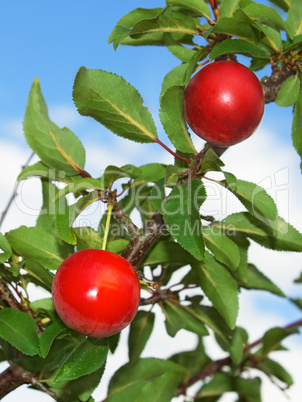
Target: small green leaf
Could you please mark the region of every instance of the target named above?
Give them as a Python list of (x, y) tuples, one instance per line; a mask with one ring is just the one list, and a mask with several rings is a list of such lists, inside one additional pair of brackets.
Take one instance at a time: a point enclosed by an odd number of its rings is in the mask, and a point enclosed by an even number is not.
[(157, 137), (156, 127), (151, 115), (147, 108), (143, 106), (143, 99), (136, 89), (133, 87), (120, 76), (101, 70), (94, 70), (81, 67), (79, 70), (75, 79), (73, 91), (73, 98), (80, 114), (92, 117), (114, 133), (125, 138), (135, 141), (148, 143), (156, 141)]
[(77, 175), (79, 172), (77, 168), (84, 169), (85, 159), (85, 150), (79, 139), (69, 130), (66, 128), (61, 129), (49, 119), (48, 114), (47, 107), (40, 88), (39, 80), (36, 78), (32, 86), (29, 96), (28, 103), (23, 124), (25, 137), (27, 142), (34, 152), (39, 156), (43, 163), (49, 167), (68, 175)]
[(4, 339), (17, 349), (23, 353), (30, 356), (36, 355), (40, 353), (39, 344), (39, 338), (37, 332), (36, 324), (33, 318), (26, 313), (12, 308), (5, 308), (0, 310), (0, 337)]
[[(287, 30), (292, 38), (300, 34), (302, 34), (302, 4), (300, 0), (291, 0), (291, 4), (289, 5), (289, 9), (287, 15)], [(283, 1), (286, 2), (286, 0)]]
[(236, 327), (233, 334), (232, 343), (230, 347), (230, 353), (232, 360), (233, 364), (239, 365), (242, 360), (244, 347), (247, 344), (248, 336), (246, 332), (243, 328), (237, 327)]
[(192, 263), (196, 261), (191, 254), (184, 249), (176, 242), (162, 240), (164, 241), (160, 241), (152, 248), (143, 261), (143, 266), (149, 266), (166, 265), (171, 264), (175, 266), (183, 266)]
[[(173, 381), (173, 395), (171, 395), (170, 385), (170, 381), (168, 381), (167, 386), (169, 391), (168, 398), (163, 399), (160, 394), (164, 390), (167, 377), (163, 374), (174, 373), (178, 373), (180, 377), (185, 374), (185, 369), (178, 365), (168, 360), (157, 359), (153, 358), (147, 358), (141, 359), (134, 365), (130, 363), (123, 366), (115, 372), (109, 384), (108, 395), (106, 401), (111, 402), (118, 402), (122, 401), (127, 402), (138, 402), (145, 401), (147, 396), (144, 388), (146, 387), (152, 401), (170, 402), (171, 398), (175, 395), (175, 381)], [(163, 383), (159, 380), (159, 387), (157, 391), (154, 385), (150, 391), (150, 385), (157, 384), (156, 380), (162, 377), (164, 378)], [(140, 398), (142, 394), (145, 398)]]
[(213, 48), (209, 56), (210, 62), (219, 56), (226, 54), (242, 54), (246, 56), (254, 57), (262, 59), (269, 59), (270, 55), (269, 52), (266, 51), (253, 44), (241, 39), (227, 39), (223, 41), (216, 44)]
[(262, 361), (256, 366), (270, 377), (274, 377), (286, 384), (287, 386), (291, 386), (294, 382), (292, 377), (284, 367), (280, 365), (281, 364), (271, 359), (267, 359), (264, 361)]
[(290, 330), (284, 328), (276, 327), (270, 329), (266, 332), (262, 338), (262, 347), (261, 349), (257, 351), (257, 358), (261, 359), (265, 357), (270, 353), (275, 350), (277, 350), (280, 346), (281, 341), (294, 333), (298, 333), (296, 328), (294, 328)]
[(170, 140), (175, 147), (179, 150), (186, 153), (196, 153), (196, 151), (188, 131), (183, 112), (183, 102), (184, 86), (173, 86), (168, 89), (161, 97), (160, 102), (161, 106), (160, 111), (160, 118), (163, 126)]
[(226, 18), (222, 17), (218, 19), (217, 24), (208, 31), (207, 35), (214, 33), (222, 33), (230, 35), (249, 42), (255, 44), (257, 44), (260, 38), (260, 26), (258, 29), (255, 25), (251, 24), (252, 20), (240, 9), (237, 9), (233, 14), (233, 16)]
[(199, 397), (201, 397), (200, 401), (204, 400), (208, 397), (214, 396), (218, 396), (228, 392), (236, 392), (245, 399), (241, 400), (247, 400), (253, 402), (261, 402), (261, 395), (260, 388), (261, 382), (259, 378), (249, 379), (245, 379), (239, 376), (233, 376), (227, 373), (217, 373), (211, 381), (203, 386), (198, 394)]
[(97, 249), (101, 249), (103, 240), (100, 235), (97, 231), (90, 227), (86, 227), (82, 226), (83, 227), (77, 227), (72, 229), (72, 231), (76, 237), (77, 250), (89, 249), (90, 248)]
[(35, 260), (48, 269), (57, 269), (62, 262), (71, 254), (72, 250), (68, 245), (62, 247), (61, 241), (52, 234), (45, 230), (39, 227), (31, 227), (22, 226), (7, 233), (6, 236), (13, 249), (24, 258)]
[(44, 289), (45, 288), (50, 291), (52, 286), (53, 276), (53, 275), (49, 270), (45, 268), (38, 262), (34, 260), (29, 259), (25, 259), (25, 264), (21, 267), (33, 277), (37, 279), (40, 283), (44, 285)]
[(162, 215), (165, 207), (166, 199), (166, 195), (165, 178), (160, 178), (162, 179), (158, 180), (152, 188), (150, 194), (150, 200), (155, 210), (159, 211)]
[(102, 175), (100, 180), (102, 189), (103, 188), (107, 188), (111, 189), (114, 182), (119, 179), (124, 178), (131, 178), (135, 179), (141, 175), (141, 170), (132, 165), (124, 165), (126, 166), (120, 168), (112, 165), (108, 165)]
[(237, 283), (226, 268), (216, 261), (210, 253), (206, 252), (204, 259), (201, 261), (192, 265), (195, 274), (199, 285), (218, 311), (231, 329), (235, 328), (238, 311), (239, 307), (238, 302), (238, 288)]
[(69, 183), (77, 179), (79, 179), (83, 176), (80, 174), (73, 174), (69, 176), (63, 171), (57, 171), (53, 168), (48, 167), (47, 165), (40, 161), (32, 165), (28, 166), (24, 168), (17, 178), (18, 181), (24, 180), (29, 177), (41, 177), (41, 178), (55, 181)]
[(281, 297), (285, 297), (285, 294), (281, 291), (279, 287), (277, 286), (268, 278), (252, 264), (249, 264), (248, 267), (247, 273), (247, 277), (245, 281), (239, 281), (240, 286), (247, 289), (254, 289), (265, 290), (277, 295)]
[(203, 235), (205, 242), (206, 247), (213, 253), (215, 258), (220, 262), (224, 264), (232, 270), (236, 270), (240, 262), (240, 253), (238, 247), (235, 242), (234, 242), (220, 231), (216, 231), (212, 230), (210, 226), (203, 227)]
[(65, 325), (60, 321), (56, 321), (48, 326), (43, 332), (40, 338), (40, 343), (41, 357), (45, 358), (48, 354), (52, 344), (56, 337), (61, 334), (61, 333), (67, 329)]
[(183, 184), (174, 188), (169, 195), (165, 208), (164, 215), (165, 222), (170, 233), (179, 243), (183, 247), (193, 255), (196, 259), (201, 260), (204, 255), (204, 243), (201, 231), (201, 222), (199, 212), (200, 207), (207, 197), (203, 183), (199, 179), (194, 179), (187, 183)]
[(93, 203), (99, 201), (99, 197), (98, 193), (93, 191), (86, 195), (78, 199), (75, 204), (69, 205), (66, 206), (65, 210), (60, 212), (56, 214), (56, 221), (55, 223), (57, 232), (61, 239), (63, 239), (67, 243), (72, 245), (76, 245), (76, 237), (72, 229), (72, 226), (77, 217), (87, 208)]
[(166, 4), (168, 5), (177, 6), (184, 8), (185, 10), (189, 10), (196, 14), (204, 17), (208, 19), (209, 20), (211, 20), (211, 14), (210, 10), (208, 6), (205, 2), (204, 0), (166, 0)]
[(236, 180), (235, 188), (233, 185), (227, 185), (226, 182), (222, 183), (226, 187), (236, 196), (252, 215), (268, 226), (274, 226), (277, 219), (278, 213), (276, 205), (274, 201), (270, 195), (261, 187), (253, 183), (241, 180)]
[(4, 263), (5, 262), (9, 259), (12, 254), (12, 250), (8, 240), (7, 239), (1, 232), (0, 234), (0, 263)]
[(131, 363), (135, 363), (139, 359), (140, 355), (144, 348), (152, 332), (155, 318), (155, 314), (151, 312), (139, 311), (136, 315), (130, 326), (129, 341), (129, 359)]
[(258, 4), (252, 1), (249, 5), (243, 8), (244, 11), (248, 16), (261, 25), (264, 24), (271, 26), (279, 30), (286, 30), (286, 25), (278, 12), (273, 8), (263, 4)]
[(58, 382), (76, 379), (80, 377), (91, 373), (99, 369), (104, 363), (106, 359), (108, 352), (108, 345), (106, 340), (102, 339), (84, 338), (80, 344), (76, 346), (58, 370), (53, 381)]
[(214, 227), (216, 228), (220, 227), (230, 238), (235, 235), (239, 235), (248, 237), (265, 247), (273, 250), (286, 251), (295, 251), (299, 252), (302, 251), (302, 235), (292, 226), (280, 217), (278, 217), (274, 223), (274, 227), (273, 228), (266, 225), (249, 214), (250, 213), (237, 213), (230, 215), (222, 221), (213, 223)]
[(275, 103), (279, 106), (285, 107), (294, 105), (297, 101), (300, 93), (300, 80), (298, 74), (296, 74), (289, 77), (288, 77), (281, 87), (278, 93), (276, 98)]
[(290, 9), (292, 2), (292, 0), (268, 0), (272, 3), (280, 7), (282, 10), (287, 11)]
[(231, 17), (238, 8), (239, 8), (240, 4), (240, 0), (224, 0), (220, 5), (219, 9), (221, 14), (221, 17)]
[[(294, 108), (294, 113), (292, 127), (292, 137), (293, 145), (301, 159), (302, 159), (302, 91), (301, 89), (298, 99)], [(300, 166), (302, 171), (302, 161)]]
[(108, 40), (109, 43), (114, 42), (114, 48), (116, 49), (119, 43), (123, 43), (123, 39), (133, 26), (137, 23), (143, 20), (152, 19), (156, 17), (159, 13), (163, 11), (163, 8), (154, 8), (152, 9), (138, 8), (133, 10), (121, 18), (118, 22), (116, 26), (111, 33)]
[(194, 333), (200, 336), (204, 336), (209, 334), (206, 328), (202, 322), (197, 314), (189, 307), (180, 305), (167, 301), (161, 304), (162, 309), (165, 315), (166, 319), (165, 323), (168, 334), (173, 337), (174, 337), (180, 329), (185, 329)]
[(141, 35), (155, 33), (172, 33), (193, 35), (198, 34), (197, 23), (192, 17), (181, 12), (177, 10), (170, 6), (167, 6), (158, 16), (153, 19), (144, 20), (135, 24), (129, 33), (130, 38), (139, 38)]

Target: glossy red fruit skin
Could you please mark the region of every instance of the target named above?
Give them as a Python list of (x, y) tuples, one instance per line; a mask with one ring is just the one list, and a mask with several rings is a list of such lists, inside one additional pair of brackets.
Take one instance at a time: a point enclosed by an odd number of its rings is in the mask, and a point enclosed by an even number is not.
[(225, 147), (237, 144), (251, 136), (258, 126), (263, 116), (264, 110), (264, 97), (262, 87), (260, 82), (254, 73), (245, 66), (235, 61), (218, 61), (207, 65), (195, 74), (190, 81), (184, 93), (184, 112), (186, 120), (193, 131), (200, 137), (214, 145)]
[(59, 267), (54, 277), (52, 288), (53, 303), (59, 316), (66, 325), (72, 329), (90, 337), (103, 338), (116, 334), (130, 324), (137, 312), (140, 300), (140, 283), (136, 272), (129, 262), (122, 257), (109, 251), (94, 249), (87, 249), (76, 252), (67, 258)]

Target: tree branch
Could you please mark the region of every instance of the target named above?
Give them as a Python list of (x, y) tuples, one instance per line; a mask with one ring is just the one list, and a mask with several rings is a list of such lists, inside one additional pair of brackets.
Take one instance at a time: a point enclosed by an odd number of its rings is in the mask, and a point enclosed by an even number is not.
[(5, 283), (1, 280), (0, 281), (0, 300), (2, 300), (5, 306), (17, 309), (21, 311), (25, 311), (23, 307), (17, 300), (11, 291)]
[(276, 63), (272, 63), (272, 73), (270, 77), (264, 77), (261, 81), (262, 86), (264, 95), (265, 102), (266, 104), (274, 102), (281, 87), (285, 80), (291, 75), (296, 73), (296, 69), (287, 69), (285, 68), (281, 70)]
[[(204, 367), (201, 371), (189, 379), (186, 384), (181, 387), (180, 394), (185, 394), (188, 387), (192, 386), (192, 385), (201, 380), (209, 376), (212, 376), (216, 374), (225, 366), (231, 364), (232, 360), (231, 356), (227, 356), (226, 358), (221, 359), (211, 362), (208, 366)], [(246, 346), (243, 350), (243, 354), (247, 353), (252, 349), (262, 343), (263, 337)], [(300, 327), (302, 326), (302, 319), (283, 327), (285, 330), (289, 330)]]
[(8, 394), (20, 386), (26, 384), (31, 384), (33, 387), (46, 393), (50, 396), (55, 400), (60, 402), (61, 400), (57, 395), (48, 389), (36, 379), (34, 375), (30, 372), (26, 370), (22, 367), (14, 364), (9, 367), (3, 372), (0, 375), (0, 399), (4, 398)]
[(139, 265), (151, 248), (161, 236), (167, 233), (165, 224), (162, 216), (157, 210), (151, 219), (149, 220), (145, 230), (145, 233), (136, 235), (131, 241), (126, 251), (124, 252), (123, 257), (129, 261), (134, 268), (138, 268)]

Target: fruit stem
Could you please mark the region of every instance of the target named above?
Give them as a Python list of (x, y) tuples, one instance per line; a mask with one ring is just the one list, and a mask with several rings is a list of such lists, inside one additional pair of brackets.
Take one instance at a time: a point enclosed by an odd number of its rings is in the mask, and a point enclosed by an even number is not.
[(158, 139), (156, 139), (155, 142), (156, 142), (160, 145), (172, 155), (176, 158), (179, 159), (179, 160), (184, 162), (189, 165), (190, 163), (190, 161), (188, 159), (184, 158), (179, 155), (178, 155), (167, 146)]
[(107, 211), (107, 218), (106, 220), (105, 231), (102, 246), (102, 250), (105, 250), (106, 248), (108, 235), (109, 231), (109, 227), (112, 213), (113, 206), (112, 204), (108, 204)]

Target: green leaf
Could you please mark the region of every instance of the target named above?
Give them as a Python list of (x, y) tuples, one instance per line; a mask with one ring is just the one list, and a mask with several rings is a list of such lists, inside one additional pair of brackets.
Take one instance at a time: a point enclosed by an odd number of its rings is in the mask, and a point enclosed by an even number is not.
[(270, 377), (274, 377), (286, 384), (287, 386), (291, 386), (294, 382), (292, 377), (284, 367), (280, 365), (281, 364), (271, 359), (267, 359), (264, 361), (262, 361), (256, 366)]
[(32, 86), (29, 96), (28, 103), (23, 124), (25, 137), (28, 144), (39, 157), (45, 165), (58, 171), (62, 171), (68, 175), (78, 175), (79, 169), (84, 169), (85, 159), (85, 150), (80, 141), (71, 131), (66, 128), (61, 129), (49, 119), (47, 108), (40, 87), (39, 81), (36, 77)]
[(72, 250), (69, 246), (65, 245), (63, 246), (61, 242), (49, 232), (39, 227), (32, 227), (20, 226), (19, 228), (12, 230), (6, 234), (6, 236), (13, 249), (24, 258), (35, 260), (48, 269), (57, 269), (62, 262), (71, 254)]
[(114, 42), (114, 48), (116, 49), (119, 43), (123, 43), (123, 38), (135, 24), (143, 20), (152, 19), (156, 17), (159, 13), (163, 11), (163, 8), (154, 8), (152, 9), (138, 8), (133, 10), (121, 18), (118, 22), (116, 26), (111, 33), (108, 40), (109, 43)]
[(203, 386), (198, 394), (199, 397), (203, 397), (199, 400), (201, 400), (207, 397), (221, 395), (228, 392), (237, 392), (240, 396), (244, 396), (247, 398), (241, 399), (251, 402), (261, 402), (261, 396), (260, 387), (261, 383), (259, 378), (252, 379), (245, 379), (238, 376), (232, 376), (227, 373), (217, 373), (211, 381)]
[(300, 0), (291, 0), (291, 2), (287, 15), (287, 30), (292, 38), (300, 34), (302, 34), (302, 4)]
[(232, 343), (233, 336), (233, 332), (226, 323), (226, 322), (214, 307), (202, 305), (194, 303), (191, 307), (199, 317), (202, 322), (206, 325), (210, 327), (214, 332), (217, 340), (219, 340), (219, 344), (224, 350), (229, 351), (231, 347)]
[(270, 55), (268, 52), (258, 46), (241, 39), (227, 39), (221, 42), (220, 42), (215, 45), (210, 53), (209, 57), (210, 61), (211, 61), (220, 56), (224, 54), (231, 54), (233, 53), (238, 54), (242, 54), (246, 56), (254, 57), (262, 59), (269, 59)]
[(143, 106), (143, 100), (138, 91), (121, 77), (117, 75), (101, 70), (94, 70), (81, 67), (78, 72), (74, 82), (73, 95), (74, 102), (80, 114), (92, 117), (114, 133), (125, 138), (135, 141), (148, 143), (156, 141), (157, 137), (156, 127), (151, 115), (147, 108)]
[(224, 234), (221, 231), (213, 230), (210, 225), (203, 228), (203, 235), (205, 242), (206, 247), (213, 253), (215, 258), (220, 262), (224, 264), (228, 267), (233, 271), (236, 270), (239, 265), (240, 261), (240, 253), (238, 247), (235, 242), (234, 242)]
[(275, 102), (278, 106), (286, 107), (294, 105), (297, 101), (299, 97), (300, 91), (300, 80), (298, 74), (296, 74), (289, 77), (288, 77), (281, 87), (277, 95)]
[(212, 19), (210, 10), (208, 6), (205, 2), (204, 0), (166, 0), (166, 4), (168, 5), (177, 6), (184, 8), (185, 10), (189, 10), (196, 14), (204, 17), (211, 21)]
[(98, 193), (93, 191), (89, 193), (89, 194), (78, 199), (75, 204), (69, 205), (66, 206), (65, 210), (61, 212), (56, 214), (56, 226), (57, 232), (61, 239), (63, 239), (67, 243), (74, 245), (76, 244), (76, 237), (72, 229), (72, 226), (77, 217), (87, 208), (93, 203), (99, 201), (99, 197)]
[[(106, 401), (111, 402), (118, 402), (122, 401), (127, 402), (138, 402), (145, 401), (147, 397), (152, 397), (151, 401), (170, 402), (171, 399), (175, 394), (177, 384), (180, 380), (180, 376), (184, 375), (185, 370), (180, 366), (170, 361), (166, 360), (151, 358), (147, 358), (143, 359), (140, 359), (135, 365), (127, 364), (118, 369), (112, 377), (109, 385), (108, 394)], [(167, 393), (165, 393), (165, 387), (167, 387)], [(177, 382), (175, 378), (177, 372)], [(172, 374), (172, 384), (170, 374)], [(153, 388), (150, 390), (150, 385)]]
[(60, 198), (70, 193), (76, 194), (76, 195), (86, 190), (98, 190), (102, 191), (103, 190), (101, 181), (99, 179), (89, 178), (81, 178), (81, 179), (74, 181), (74, 182), (67, 185), (58, 192), (55, 197), (54, 201), (56, 201)]
[(158, 211), (162, 214), (165, 207), (166, 199), (166, 195), (165, 178), (160, 178), (155, 184), (152, 188), (150, 194), (150, 200), (154, 209)]
[(110, 166), (107, 166), (101, 177), (100, 181), (101, 181), (102, 188), (107, 188), (111, 189), (114, 182), (119, 179), (124, 178), (131, 178), (135, 179), (141, 175), (141, 170), (132, 165), (126, 165), (120, 168), (112, 165), (108, 165)]
[(186, 183), (174, 188), (169, 195), (164, 212), (164, 219), (168, 230), (173, 237), (177, 240), (179, 244), (193, 255), (196, 259), (201, 260), (204, 255), (204, 243), (201, 231), (201, 222), (199, 212), (200, 207), (207, 197), (203, 183), (199, 179), (194, 179), (187, 183)]
[(276, 205), (274, 201), (270, 195), (261, 187), (256, 184), (246, 181), (241, 180), (237, 180), (235, 186), (231, 185), (227, 185), (226, 182), (222, 183), (227, 188), (236, 196), (252, 215), (268, 226), (274, 226), (277, 220), (278, 213)]
[(131, 322), (129, 336), (129, 359), (131, 363), (135, 363), (139, 358), (152, 332), (155, 318), (155, 314), (151, 312), (142, 311), (138, 311), (133, 321)]
[(277, 218), (272, 228), (264, 224), (260, 221), (249, 214), (250, 213), (236, 213), (229, 216), (219, 223), (218, 222), (212, 223), (216, 228), (219, 227), (231, 238), (236, 234), (248, 237), (265, 247), (273, 250), (286, 251), (293, 251), (302, 252), (302, 235), (292, 226), (280, 217)]
[(261, 41), (261, 42), (269, 48), (278, 53), (282, 52), (282, 48), (283, 46), (281, 34), (279, 31), (271, 27), (267, 26), (261, 26), (261, 29), (264, 34), (264, 36)]
[(292, 2), (292, 0), (268, 0), (272, 3), (280, 7), (282, 10), (287, 11), (290, 9)]
[(154, 402), (155, 399), (158, 402), (170, 402), (173, 398), (177, 392), (179, 383), (180, 383), (182, 375), (179, 371), (170, 371), (165, 373), (164, 373), (153, 380), (148, 382), (135, 397), (132, 402), (142, 402), (140, 401), (149, 402)]
[(265, 358), (268, 354), (280, 348), (280, 344), (282, 340), (291, 335), (294, 333), (298, 333), (296, 328), (288, 329), (277, 327), (268, 330), (264, 335), (262, 339), (262, 348), (258, 350), (256, 354), (257, 358), (261, 359)]
[(171, 265), (178, 267), (184, 266), (188, 264), (194, 263), (196, 261), (192, 255), (184, 249), (176, 242), (168, 241), (163, 240), (158, 242), (150, 251), (145, 258), (142, 263), (144, 266)]
[(88, 249), (88, 248), (101, 249), (103, 240), (100, 235), (97, 231), (90, 227), (83, 227), (85, 226), (81, 227), (73, 228), (72, 231), (76, 237), (77, 250)]
[(255, 21), (259, 23), (260, 25), (265, 24), (279, 30), (286, 30), (286, 25), (278, 12), (273, 8), (263, 4), (258, 4), (252, 1), (248, 6), (244, 7), (244, 12), (251, 18)]
[(33, 318), (26, 313), (12, 308), (5, 308), (0, 310), (0, 337), (4, 339), (11, 344), (11, 345), (25, 354), (31, 356), (39, 354), (39, 340), (37, 332), (36, 324)]
[[(294, 113), (292, 127), (292, 137), (293, 145), (301, 159), (302, 159), (302, 90), (301, 90), (296, 104), (294, 108)], [(300, 166), (302, 171), (302, 161)]]
[(183, 112), (183, 102), (184, 86), (173, 86), (168, 89), (162, 96), (160, 102), (161, 107), (160, 110), (160, 118), (163, 126), (170, 140), (175, 147), (179, 150), (186, 153), (197, 153), (191, 139), (190, 135), (188, 131)]
[(45, 164), (40, 161), (32, 165), (27, 167), (22, 170), (17, 179), (19, 181), (24, 180), (29, 177), (41, 177), (42, 179), (46, 179), (55, 181), (68, 183), (73, 181), (82, 177), (82, 174), (73, 174), (69, 176), (63, 171), (57, 171), (54, 169), (49, 167)]
[(53, 279), (53, 275), (50, 271), (45, 268), (38, 262), (34, 260), (27, 259), (26, 258), (25, 263), (22, 267), (22, 269), (26, 270), (31, 276), (35, 278), (43, 285), (45, 289), (51, 291), (52, 283)]
[(248, 336), (246, 332), (243, 328), (237, 327), (236, 327), (233, 334), (232, 343), (230, 347), (230, 353), (232, 360), (233, 364), (239, 365), (242, 360), (244, 347), (247, 344)]
[(65, 325), (60, 321), (56, 321), (48, 326), (43, 332), (40, 338), (40, 343), (41, 357), (44, 358), (48, 355), (50, 349), (53, 342), (57, 336), (67, 329)]
[(165, 301), (165, 302), (161, 304), (162, 310), (165, 315), (166, 319), (165, 323), (168, 334), (173, 337), (176, 335), (179, 330), (184, 329), (195, 333), (200, 336), (204, 336), (209, 334), (206, 328), (203, 323), (199, 318), (199, 317), (190, 307), (179, 305), (169, 301)]
[(106, 359), (108, 352), (108, 345), (106, 340), (102, 339), (84, 338), (81, 343), (76, 346), (58, 370), (53, 381), (58, 382), (76, 379), (80, 377), (91, 373), (99, 369), (104, 363)]
[(203, 337), (200, 337), (197, 345), (194, 350), (186, 351), (182, 351), (171, 356), (168, 359), (182, 366), (186, 369), (186, 374), (183, 383), (187, 383), (189, 379), (199, 372), (205, 367), (209, 365), (212, 361), (207, 355), (204, 346), (202, 342)]
[(239, 307), (238, 302), (238, 288), (237, 283), (226, 268), (216, 261), (210, 253), (206, 252), (204, 259), (201, 261), (192, 265), (195, 274), (199, 285), (218, 311), (231, 329), (235, 328)]
[(8, 240), (7, 239), (1, 232), (0, 235), (0, 250), (2, 251), (0, 254), (0, 263), (4, 263), (5, 262), (9, 259), (12, 254), (12, 250)]
[(55, 201), (56, 195), (58, 194), (59, 190), (57, 186), (45, 178), (41, 178), (43, 203), (38, 217), (36, 222), (36, 226), (55, 234), (55, 219), (56, 213), (60, 213), (66, 208), (67, 204), (65, 197)]
[(194, 49), (185, 46), (178, 41), (174, 39), (172, 34), (168, 33), (164, 33), (163, 36), (167, 49), (176, 57), (183, 62), (189, 62), (194, 55), (198, 52)]
[(174, 9), (174, 8), (168, 5), (158, 16), (153, 19), (144, 20), (135, 24), (129, 33), (130, 38), (138, 38), (142, 35), (152, 33), (168, 33), (166, 32), (181, 34), (186, 34), (193, 35), (198, 34), (197, 23), (192, 17)]
[(234, 13), (232, 17), (225, 18), (223, 17), (219, 18), (216, 25), (207, 32), (207, 36), (213, 33), (222, 33), (237, 37), (237, 38), (245, 40), (251, 43), (258, 44), (260, 37), (260, 27), (256, 27), (256, 24), (251, 24), (252, 20), (240, 9), (237, 9)]
[(221, 17), (231, 17), (234, 13), (239, 7), (240, 0), (225, 0), (223, 1), (222, 1), (219, 8), (221, 15)]
[(252, 264), (248, 264), (247, 276), (246, 281), (239, 281), (239, 285), (244, 288), (249, 289), (255, 289), (268, 291), (281, 297), (285, 297), (285, 295), (279, 287), (277, 286), (268, 278)]

